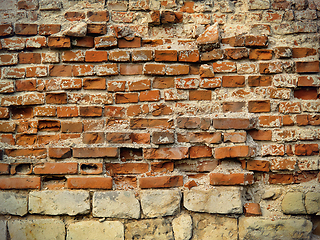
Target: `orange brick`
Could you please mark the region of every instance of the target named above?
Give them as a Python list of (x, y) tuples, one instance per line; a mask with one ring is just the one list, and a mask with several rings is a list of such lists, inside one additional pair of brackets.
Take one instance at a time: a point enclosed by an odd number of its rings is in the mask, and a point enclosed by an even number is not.
[(33, 171), (34, 171), (34, 174), (76, 174), (78, 170), (78, 165), (79, 164), (70, 162), (62, 163), (57, 163), (46, 162), (46, 163), (35, 164)]
[(68, 188), (73, 189), (112, 189), (112, 178), (110, 177), (68, 177), (67, 182), (67, 184)]
[(40, 189), (41, 184), (40, 181), (40, 177), (8, 177), (4, 178), (1, 178), (0, 187), (0, 189)]
[(139, 184), (140, 188), (144, 189), (149, 188), (164, 188), (179, 187), (183, 186), (183, 177), (179, 175), (177, 176), (170, 176), (150, 177), (143, 177), (139, 178)]

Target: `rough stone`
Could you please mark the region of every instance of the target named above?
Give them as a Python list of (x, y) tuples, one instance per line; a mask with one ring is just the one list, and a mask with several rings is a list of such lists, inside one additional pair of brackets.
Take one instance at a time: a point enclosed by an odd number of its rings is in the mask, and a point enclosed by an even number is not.
[(11, 240), (51, 240), (53, 239), (58, 240), (65, 240), (65, 226), (62, 220), (48, 219), (35, 219), (33, 220), (19, 220), (9, 221), (8, 223), (9, 235)]
[(127, 223), (125, 227), (126, 228), (125, 235), (125, 239), (134, 239), (155, 240), (164, 240), (162, 239), (170, 240), (174, 240), (174, 238), (172, 228), (169, 221), (164, 219), (149, 219), (147, 220), (143, 220)]
[(82, 37), (86, 36), (87, 32), (87, 24), (83, 22), (79, 22), (81, 23), (76, 23), (76, 24), (72, 26), (68, 29), (63, 32), (63, 35), (68, 36), (78, 37)]
[(70, 224), (67, 229), (67, 240), (95, 240), (99, 239), (114, 240), (120, 240), (124, 239), (124, 227), (122, 223), (118, 221), (107, 221), (103, 222), (95, 221), (80, 221), (82, 222), (78, 222)]
[(191, 239), (192, 235), (192, 220), (191, 216), (187, 214), (184, 214), (180, 216), (174, 219), (173, 218), (172, 224), (175, 240), (187, 240)]
[(307, 192), (305, 198), (305, 206), (308, 214), (317, 214), (317, 216), (320, 212), (320, 193), (318, 192)]
[(284, 197), (282, 201), (282, 211), (286, 214), (305, 214), (306, 212), (304, 204), (304, 194), (301, 192), (288, 192)]
[(310, 235), (312, 230), (312, 225), (311, 221), (304, 219), (276, 219), (278, 220), (270, 219), (266, 219), (254, 217), (241, 217), (239, 220), (239, 239), (242, 240), (257, 239), (262, 240), (279, 239), (302, 240), (310, 239)]
[(177, 213), (180, 209), (181, 196), (181, 192), (178, 190), (145, 190), (141, 192), (141, 204), (142, 210), (145, 216), (149, 218), (153, 218), (155, 217), (173, 215)]
[(194, 228), (193, 235), (193, 239), (209, 240), (213, 239), (218, 240), (234, 240), (238, 239), (237, 228), (237, 219), (228, 217), (214, 215), (208, 214), (194, 214), (193, 217), (193, 224)]
[(103, 217), (126, 218), (133, 218), (138, 219), (140, 216), (140, 206), (139, 202), (135, 197), (134, 191), (110, 191), (108, 192), (95, 192), (93, 198), (93, 216), (98, 217)]
[(0, 240), (7, 240), (7, 221), (0, 220)]
[(23, 215), (27, 214), (28, 208), (28, 198), (27, 194), (11, 192), (0, 192), (0, 214), (7, 214), (23, 216)]
[(242, 189), (241, 187), (218, 187), (210, 189), (203, 190), (195, 187), (190, 190), (184, 191), (184, 206), (189, 210), (199, 212), (216, 213), (225, 214), (229, 214), (233, 213), (240, 214), (243, 212), (242, 199), (241, 195)]
[(61, 215), (65, 214), (69, 215), (86, 214), (90, 211), (90, 203), (89, 192), (80, 190), (81, 191), (56, 190), (47, 190), (45, 191), (34, 191), (29, 194), (29, 212), (32, 213), (42, 214), (49, 215)]

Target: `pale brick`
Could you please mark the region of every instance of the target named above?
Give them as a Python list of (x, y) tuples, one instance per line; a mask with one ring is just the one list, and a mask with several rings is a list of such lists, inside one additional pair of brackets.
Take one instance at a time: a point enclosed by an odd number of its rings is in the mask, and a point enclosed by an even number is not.
[(1, 220), (0, 221), (0, 240), (7, 240), (7, 221)]
[(237, 227), (237, 219), (235, 218), (220, 216), (208, 214), (194, 214), (193, 217), (193, 224), (194, 228), (193, 235), (194, 239), (209, 240), (213, 239), (218, 240), (222, 240), (226, 239), (231, 240), (238, 240)]
[(304, 240), (310, 239), (310, 235), (312, 230), (312, 225), (311, 221), (304, 219), (266, 219), (254, 217), (241, 217), (239, 221), (239, 239), (242, 240), (256, 239), (263, 240), (277, 239)]
[(70, 215), (85, 214), (89, 213), (90, 209), (90, 203), (89, 192), (80, 190), (81, 191), (57, 190), (46, 190), (44, 191), (36, 191), (30, 192), (29, 197), (29, 212), (35, 214), (33, 213), (48, 215), (61, 215), (65, 214)]
[(67, 240), (96, 240), (100, 239), (109, 240), (120, 240), (124, 239), (124, 227), (122, 223), (118, 221), (106, 221), (102, 222), (96, 221), (80, 221), (82, 222), (78, 222), (70, 224), (67, 229)]
[(140, 205), (139, 201), (135, 197), (134, 191), (109, 191), (107, 192), (95, 192), (93, 196), (93, 217), (102, 217), (125, 218), (134, 218), (136, 219), (140, 217)]
[(27, 194), (11, 192), (0, 192), (0, 214), (6, 214), (23, 216), (23, 215), (27, 214), (28, 208), (27, 203), (28, 205), (28, 196)]
[(320, 211), (320, 192), (307, 192), (305, 198), (305, 206), (308, 214), (315, 214), (319, 215)]
[(145, 216), (151, 218), (163, 216), (173, 215), (179, 212), (180, 208), (181, 196), (181, 192), (178, 190), (145, 190), (141, 192), (141, 204), (142, 210)]
[(242, 195), (241, 197), (242, 188), (236, 187), (217, 187), (211, 189), (205, 190), (198, 188), (193, 188), (184, 192), (184, 207), (191, 211), (213, 213), (228, 214), (235, 213), (240, 214), (243, 212), (242, 201)]
[(305, 207), (303, 202), (304, 198), (304, 194), (301, 192), (297, 192), (288, 192), (284, 197), (282, 201), (282, 211), (286, 214), (305, 214), (306, 212)]
[(60, 240), (65, 240), (65, 226), (63, 221), (54, 219), (35, 219), (33, 220), (17, 220), (9, 221), (8, 223), (9, 235), (11, 240), (53, 240), (51, 239)]
[(175, 240), (187, 240), (191, 239), (192, 235), (192, 220), (191, 216), (187, 214), (183, 214), (178, 217), (174, 219), (173, 218), (172, 224)]

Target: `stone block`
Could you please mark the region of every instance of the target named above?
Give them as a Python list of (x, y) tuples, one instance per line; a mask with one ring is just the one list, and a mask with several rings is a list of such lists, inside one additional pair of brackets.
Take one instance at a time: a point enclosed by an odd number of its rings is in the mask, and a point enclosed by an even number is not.
[(187, 214), (183, 214), (178, 217), (174, 219), (173, 218), (172, 224), (175, 240), (187, 240), (191, 239), (192, 235), (192, 220), (191, 216)]
[(315, 214), (320, 213), (320, 193), (318, 192), (307, 192), (305, 198), (305, 206), (308, 214)]
[(122, 223), (118, 221), (107, 221), (103, 222), (95, 221), (80, 221), (82, 222), (78, 222), (70, 224), (67, 229), (67, 240), (95, 240), (99, 239), (114, 240), (123, 240), (124, 238), (124, 227)]
[(193, 188), (184, 192), (184, 207), (191, 211), (212, 213), (229, 214), (233, 213), (237, 214), (241, 214), (243, 212), (242, 195), (242, 187), (214, 187), (216, 188), (207, 189)]
[(23, 216), (23, 215), (27, 214), (28, 208), (28, 196), (27, 194), (11, 192), (0, 192), (0, 214), (7, 214)]
[(56, 215), (62, 215), (66, 214), (71, 216), (81, 214), (85, 214), (89, 213), (90, 209), (90, 201), (89, 192), (80, 190), (81, 191), (56, 190), (47, 190), (45, 191), (36, 191), (30, 192), (29, 197), (29, 212), (33, 214)]
[(109, 191), (107, 192), (95, 192), (93, 196), (93, 217), (101, 217), (124, 218), (133, 218), (137, 219), (140, 218), (140, 205), (139, 201), (135, 197), (134, 191)]
[(9, 221), (8, 223), (9, 235), (11, 240), (53, 240), (51, 239), (60, 240), (65, 240), (65, 226), (62, 220), (48, 219), (35, 219), (33, 220), (17, 220)]
[(7, 240), (7, 221), (1, 220), (0, 223), (0, 240)]
[(280, 239), (301, 240), (305, 240), (310, 239), (310, 235), (312, 230), (312, 225), (311, 221), (304, 219), (279, 219), (275, 220), (259, 218), (255, 217), (241, 217), (239, 220), (239, 239), (242, 240), (257, 239), (261, 240)]
[(127, 223), (125, 227), (126, 228), (125, 235), (125, 239), (142, 239), (163, 240), (163, 239), (170, 240), (174, 240), (173, 232), (172, 229), (171, 225), (169, 221), (165, 219), (149, 219), (147, 220), (143, 220)]
[(193, 217), (193, 239), (209, 240), (213, 239), (218, 240), (222, 240), (226, 239), (231, 240), (238, 240), (237, 223), (237, 219), (235, 218), (226, 217), (208, 214), (194, 214)]
[(304, 194), (301, 192), (287, 192), (282, 201), (282, 211), (286, 214), (305, 214), (306, 212), (304, 204)]
[(150, 218), (173, 215), (179, 212), (180, 208), (181, 196), (181, 192), (178, 190), (143, 190), (145, 191), (141, 191), (141, 203), (142, 211), (146, 217)]

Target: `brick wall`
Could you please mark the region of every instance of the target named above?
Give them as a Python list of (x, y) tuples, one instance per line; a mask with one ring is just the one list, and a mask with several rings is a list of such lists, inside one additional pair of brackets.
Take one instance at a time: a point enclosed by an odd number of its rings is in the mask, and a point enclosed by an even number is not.
[(319, 28), (320, 2), (316, 0), (219, 0), (184, 1), (166, 0), (88, 0), (84, 1), (60, 0), (3, 0), (0, 7), (0, 239), (173, 239), (315, 239), (320, 236), (320, 192), (319, 157), (320, 121)]

